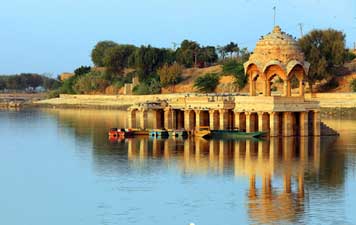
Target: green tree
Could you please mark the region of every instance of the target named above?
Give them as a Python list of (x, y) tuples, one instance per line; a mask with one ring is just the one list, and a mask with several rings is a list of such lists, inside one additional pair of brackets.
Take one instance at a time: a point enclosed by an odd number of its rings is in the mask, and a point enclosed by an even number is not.
[(77, 68), (74, 70), (75, 77), (76, 76), (78, 76), (86, 74), (90, 72), (91, 71), (91, 67), (89, 66), (81, 66)]
[(181, 76), (183, 72), (183, 66), (182, 66), (177, 63), (175, 63), (171, 65), (166, 64), (162, 67), (157, 70), (157, 74), (159, 75), (162, 86), (174, 85), (178, 83), (181, 79)]
[(215, 92), (214, 91), (217, 86), (219, 82), (219, 75), (215, 73), (209, 73), (199, 77), (195, 80), (194, 87), (198, 89), (198, 91), (207, 93), (211, 92)]
[(245, 86), (247, 82), (247, 78), (244, 72), (244, 68), (242, 63), (239, 63), (237, 60), (231, 59), (225, 62), (222, 67), (223, 71), (223, 75), (228, 75), (232, 74), (234, 76), (235, 82), (234, 80), (234, 85), (240, 90)]
[(166, 63), (171, 64), (174, 59), (173, 58), (173, 54), (174, 54), (171, 50), (167, 49), (163, 49), (155, 48), (149, 45), (147, 46), (142, 46), (135, 51), (130, 61), (133, 66), (137, 69), (140, 80), (144, 81), (150, 78), (150, 75), (155, 73), (157, 69)]
[(152, 77), (147, 80), (146, 80), (133, 88), (133, 93), (139, 95), (153, 94), (157, 94), (161, 92), (161, 85), (157, 78), (158, 77), (150, 76)]
[(136, 47), (132, 45), (117, 45), (108, 49), (107, 49), (104, 55), (103, 61), (103, 65), (111, 72), (121, 75), (123, 74), (123, 70), (127, 67), (128, 67), (129, 61), (130, 56), (135, 52)]
[(74, 89), (73, 90), (73, 85), (74, 85), (77, 79), (78, 78), (74, 76), (69, 78), (65, 80), (64, 80), (62, 85), (59, 89), (60, 93), (67, 94), (74, 94), (76, 93)]
[(73, 86), (73, 90), (77, 93), (81, 94), (85, 94), (89, 93), (93, 91), (99, 91), (103, 92), (105, 89), (109, 84), (108, 80), (103, 79), (102, 74), (98, 72), (91, 72), (78, 78)]
[(346, 56), (345, 41), (345, 34), (340, 31), (335, 30), (331, 29), (325, 30), (314, 30), (309, 33), (298, 40), (299, 45), (304, 53), (306, 60), (311, 64), (308, 75), (305, 77), (312, 92), (312, 85), (314, 85), (316, 81), (319, 81), (325, 79), (331, 79), (334, 74), (337, 67), (343, 64), (345, 60)]
[(188, 40), (184, 40), (176, 51), (176, 58), (178, 63), (185, 66), (186, 67), (192, 67), (192, 66), (197, 64), (198, 56), (198, 55), (200, 48), (199, 44), (197, 42)]
[(91, 58), (94, 65), (100, 67), (104, 66), (104, 61), (103, 61), (105, 54), (105, 52), (109, 49), (118, 45), (118, 44), (112, 41), (101, 41), (96, 44), (91, 53)]
[(203, 63), (205, 67), (206, 63), (208, 65), (210, 65), (216, 62), (218, 58), (218, 54), (217, 56), (216, 50), (214, 46), (207, 46), (199, 49), (198, 54), (198, 62)]
[(229, 52), (230, 54), (231, 59), (233, 55), (233, 53), (237, 52), (236, 53), (240, 52), (239, 51), (239, 48), (237, 43), (231, 42), (224, 47), (225, 51), (225, 52)]

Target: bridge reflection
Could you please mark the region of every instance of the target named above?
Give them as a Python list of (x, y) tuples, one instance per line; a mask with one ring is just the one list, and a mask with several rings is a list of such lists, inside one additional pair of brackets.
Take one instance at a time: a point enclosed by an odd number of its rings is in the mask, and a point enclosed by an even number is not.
[(260, 223), (269, 223), (275, 221), (287, 220), (291, 221), (295, 220), (297, 215), (304, 210), (305, 191), (304, 182), (304, 178), (305, 174), (318, 174), (320, 167), (320, 138), (315, 138), (272, 138), (268, 140), (262, 141), (243, 140), (237, 141), (194, 139), (194, 138), (183, 140), (167, 139), (163, 140), (144, 138), (132, 139), (128, 139), (128, 160), (131, 161), (141, 163), (149, 159), (160, 158), (169, 164), (176, 164), (184, 173), (197, 173), (201, 174), (215, 172), (220, 174), (229, 172), (239, 179), (245, 177), (249, 179), (249, 186), (246, 195), (248, 212), (251, 220)]

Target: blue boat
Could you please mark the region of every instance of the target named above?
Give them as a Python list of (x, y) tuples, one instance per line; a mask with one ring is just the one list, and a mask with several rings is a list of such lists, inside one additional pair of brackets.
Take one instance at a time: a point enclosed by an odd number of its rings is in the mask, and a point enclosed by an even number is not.
[(154, 129), (149, 131), (149, 136), (154, 137), (169, 137), (169, 134), (167, 130), (159, 129)]

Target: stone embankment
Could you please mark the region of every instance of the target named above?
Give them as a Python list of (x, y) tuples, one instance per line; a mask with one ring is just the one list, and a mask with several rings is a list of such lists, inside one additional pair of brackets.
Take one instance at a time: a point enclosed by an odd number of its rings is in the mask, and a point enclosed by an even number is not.
[(40, 106), (48, 107), (71, 108), (89, 108), (112, 109), (123, 109), (127, 108), (132, 105), (150, 101), (167, 100), (179, 97), (184, 96), (184, 94), (171, 94), (149, 95), (73, 95), (61, 94), (59, 98), (48, 99), (36, 102), (35, 105)]
[[(40, 106), (54, 107), (71, 108), (92, 108), (115, 109), (123, 109), (128, 107), (134, 104), (143, 103), (149, 101), (166, 100), (173, 99), (179, 97), (185, 96), (188, 94), (180, 93), (175, 94), (170, 94), (148, 95), (71, 95), (63, 94), (58, 98), (43, 100), (35, 102), (35, 105)], [(320, 107), (326, 110), (341, 109), (356, 109), (356, 93), (317, 93), (312, 96), (309, 94), (305, 95), (306, 100), (315, 100), (320, 102)], [(195, 95), (194, 93), (189, 95)]]
[(47, 96), (44, 94), (39, 94), (33, 93), (35, 94), (27, 93), (3, 93), (5, 94), (0, 94), (0, 108), (20, 108), (26, 105), (31, 105), (33, 102), (41, 100), (45, 98)]

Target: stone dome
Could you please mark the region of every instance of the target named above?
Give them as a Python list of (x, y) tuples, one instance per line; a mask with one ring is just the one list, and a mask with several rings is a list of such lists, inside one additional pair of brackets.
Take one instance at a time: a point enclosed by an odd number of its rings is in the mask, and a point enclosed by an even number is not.
[(263, 66), (267, 64), (271, 61), (278, 61), (283, 64), (287, 65), (290, 61), (294, 60), (300, 62), (304, 62), (304, 55), (298, 45), (296, 40), (290, 35), (282, 31), (279, 26), (275, 26), (272, 32), (262, 37), (257, 43), (252, 55), (250, 57), (249, 61), (254, 62), (259, 65), (263, 65)]

